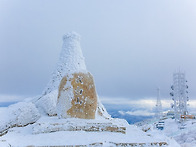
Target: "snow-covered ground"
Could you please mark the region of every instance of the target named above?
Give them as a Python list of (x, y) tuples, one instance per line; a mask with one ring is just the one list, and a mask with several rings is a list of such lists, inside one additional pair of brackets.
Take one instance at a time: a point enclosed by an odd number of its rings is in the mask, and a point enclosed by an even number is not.
[[(145, 146), (151, 146), (151, 143), (163, 142), (167, 143), (169, 147), (178, 147), (179, 145), (172, 139), (167, 137), (162, 134), (152, 133), (146, 133), (141, 130), (135, 126), (126, 124), (126, 121), (121, 120), (117, 119), (111, 121), (113, 122), (118, 125), (122, 125), (126, 126), (126, 134), (114, 132), (101, 132), (73, 131), (59, 131), (47, 133), (34, 133), (34, 128), (35, 128), (37, 124), (45, 122), (46, 125), (54, 122), (59, 123), (65, 123), (69, 120), (65, 119), (59, 119), (56, 117), (42, 117), (41, 119), (36, 122), (38, 123), (27, 125), (29, 126), (23, 127), (16, 127), (9, 129), (8, 133), (7, 134), (0, 137), (0, 146), (2, 147), (6, 147), (10, 145), (13, 147), (32, 146), (30, 145), (37, 146), (52, 146), (75, 145), (88, 145), (96, 143), (100, 143), (100, 146), (116, 146), (115, 143), (130, 143), (134, 144), (145, 143)], [(106, 123), (110, 122), (110, 120), (87, 120), (76, 119), (72, 120), (78, 125), (82, 123), (79, 122), (83, 122), (87, 121), (89, 123), (93, 123), (97, 122), (102, 123)], [(50, 130), (49, 125), (48, 125), (48, 130), (49, 128)]]
[(155, 134), (155, 133), (165, 135), (176, 140), (182, 147), (196, 147), (196, 119), (192, 119), (186, 120), (182, 123), (178, 123), (173, 119), (169, 118), (164, 120), (164, 128), (163, 130), (159, 130), (155, 127), (155, 123), (158, 121), (156, 119), (152, 119), (141, 122), (135, 124), (138, 126), (142, 129), (148, 132)]
[[(98, 118), (94, 120), (87, 120), (71, 118), (69, 119), (59, 119), (55, 116), (51, 117), (43, 114), (39, 114), (33, 103), (27, 102), (22, 102), (6, 107), (0, 108), (1, 119), (0, 126), (4, 128), (9, 128), (6, 133), (0, 137), (0, 147), (15, 147), (38, 146), (53, 146), (76, 145), (88, 145), (111, 146), (116, 146), (126, 144), (133, 145), (137, 145), (142, 143), (145, 146), (152, 146), (151, 142), (155, 144), (160, 143), (167, 143), (169, 147), (176, 147), (180, 146), (175, 142), (175, 140), (165, 136), (164, 134), (159, 134), (159, 132), (149, 132), (145, 133), (139, 128), (133, 125), (129, 125), (125, 120), (119, 119), (112, 119)], [(67, 124), (71, 124), (71, 126), (79, 126), (87, 124), (106, 124), (113, 125), (126, 127), (126, 133), (105, 131), (92, 131), (90, 132), (82, 130), (74, 131), (70, 131), (66, 130)], [(25, 119), (21, 119), (22, 116)], [(64, 124), (63, 128), (61, 124)], [(60, 126), (58, 129), (58, 125)], [(28, 112), (35, 112), (31, 113)]]
[(165, 130), (164, 128), (163, 133), (170, 137), (172, 137), (180, 144), (184, 147), (196, 147), (196, 120), (192, 119), (194, 120), (188, 120), (183, 123), (184, 125), (183, 124), (183, 129), (179, 129), (181, 128), (181, 125), (176, 123), (174, 120), (175, 119), (169, 119), (165, 120)]

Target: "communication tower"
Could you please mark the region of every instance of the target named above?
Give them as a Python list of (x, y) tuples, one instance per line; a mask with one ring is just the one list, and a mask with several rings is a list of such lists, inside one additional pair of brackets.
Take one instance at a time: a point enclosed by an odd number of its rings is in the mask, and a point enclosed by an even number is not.
[(172, 96), (172, 99), (174, 102), (172, 105), (173, 110), (174, 108), (175, 119), (179, 121), (181, 117), (181, 115), (186, 115), (188, 114), (187, 107), (187, 101), (189, 100), (188, 95), (188, 88), (187, 81), (185, 77), (185, 73), (179, 72), (178, 73), (174, 73), (173, 76), (173, 85), (171, 87), (172, 93), (171, 91), (170, 96)]

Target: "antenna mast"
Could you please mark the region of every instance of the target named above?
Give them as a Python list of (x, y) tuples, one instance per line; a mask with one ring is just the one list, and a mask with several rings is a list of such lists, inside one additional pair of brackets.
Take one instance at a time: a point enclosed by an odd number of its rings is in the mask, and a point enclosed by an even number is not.
[(179, 71), (178, 73), (174, 73), (173, 76), (173, 85), (171, 86), (172, 92), (171, 91), (170, 96), (172, 96), (172, 100), (175, 102), (172, 104), (172, 108), (174, 108), (175, 118), (178, 122), (180, 120), (181, 116), (182, 115), (186, 115), (188, 114), (187, 107), (187, 101), (189, 100), (188, 97), (188, 89), (187, 80), (185, 78), (185, 73), (183, 73)]
[(157, 88), (157, 96), (156, 109), (155, 117), (158, 119), (162, 116), (162, 106), (160, 96), (160, 88)]

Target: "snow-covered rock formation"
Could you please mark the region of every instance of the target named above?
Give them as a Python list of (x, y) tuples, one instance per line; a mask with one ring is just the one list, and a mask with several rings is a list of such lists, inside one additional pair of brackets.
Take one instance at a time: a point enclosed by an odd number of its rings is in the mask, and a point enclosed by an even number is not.
[[(42, 108), (42, 110), (50, 116), (53, 116), (57, 114), (56, 103), (57, 105), (58, 92), (58, 88), (63, 77), (73, 74), (74, 73), (81, 73), (88, 74), (88, 72), (86, 68), (85, 61), (82, 52), (80, 44), (80, 35), (74, 32), (70, 32), (63, 36), (63, 44), (61, 53), (56, 67), (48, 84), (44, 90), (42, 95), (38, 100), (34, 100), (35, 103), (37, 107)], [(101, 103), (96, 93), (97, 100), (96, 113), (95, 117), (97, 118), (101, 117), (105, 118), (109, 118), (110, 117), (103, 105)], [(63, 103), (66, 105), (70, 104), (70, 102), (61, 101), (61, 103)], [(59, 104), (59, 111), (61, 106)]]
[[(86, 70), (86, 66), (80, 45), (80, 37), (77, 33), (73, 32), (67, 34), (63, 36), (63, 45), (59, 60), (57, 66), (52, 75), (52, 77), (44, 91), (42, 95), (29, 100), (29, 99), (24, 100), (24, 102), (13, 105), (5, 109), (7, 111), (3, 111), (1, 116), (7, 116), (0, 120), (0, 135), (5, 133), (10, 128), (17, 126), (24, 126), (29, 124), (34, 123), (42, 116), (46, 114), (50, 116), (54, 116), (57, 115), (57, 104), (58, 102), (59, 117), (63, 117), (68, 116), (64, 108), (68, 109), (69, 108), (64, 106), (72, 105), (76, 102), (75, 107), (72, 107), (69, 112), (69, 117), (90, 118), (107, 118), (111, 118), (107, 112), (104, 107), (99, 100), (97, 96), (93, 79), (90, 73)], [(72, 85), (74, 89), (64, 92), (58, 90), (60, 83), (64, 76), (69, 76), (71, 79), (73, 75), (73, 81), (76, 83)], [(78, 96), (74, 98), (72, 97), (74, 101), (67, 102), (72, 99), (65, 96), (77, 95), (77, 90), (80, 90)], [(64, 84), (62, 90), (64, 90), (65, 86), (69, 86)], [(78, 89), (79, 85), (82, 89), (83, 88), (81, 93), (81, 89)], [(91, 88), (87, 87), (90, 83)], [(69, 84), (70, 78), (67, 82)], [(79, 114), (78, 110), (81, 111)], [(71, 95), (68, 94), (71, 92)], [(81, 83), (83, 79), (83, 83)], [(91, 95), (88, 94), (91, 93)]]
[(94, 82), (93, 77), (90, 73), (78, 72), (74, 72), (76, 73), (69, 74), (64, 77), (61, 81), (59, 88), (58, 98), (57, 103), (57, 114), (59, 118), (71, 118), (69, 117), (88, 119), (95, 119), (95, 116), (97, 108), (97, 96)]
[(0, 111), (0, 136), (6, 133), (9, 128), (16, 127), (20, 127), (28, 125), (36, 122), (40, 117), (40, 115), (37, 109), (33, 103), (21, 102), (20, 103), (14, 104), (6, 108), (2, 111)]

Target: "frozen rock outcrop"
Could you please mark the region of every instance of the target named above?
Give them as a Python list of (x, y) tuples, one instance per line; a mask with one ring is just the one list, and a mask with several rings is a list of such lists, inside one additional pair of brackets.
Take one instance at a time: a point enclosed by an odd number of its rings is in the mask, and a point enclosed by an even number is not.
[[(79, 105), (76, 103), (78, 103), (85, 100), (83, 97), (79, 98), (75, 96), (74, 97), (74, 92), (71, 90), (76, 90), (77, 90), (77, 86), (73, 89), (73, 85), (70, 84), (69, 87), (71, 87), (69, 91), (68, 89), (66, 95), (69, 95), (69, 100), (60, 100), (61, 98), (57, 91), (58, 91), (59, 86), (61, 81), (64, 77), (70, 77), (66, 84), (70, 83), (70, 80), (77, 80), (72, 78), (74, 78), (74, 74), (78, 76), (82, 73), (83, 75), (92, 75), (87, 71), (86, 67), (85, 62), (80, 45), (80, 35), (74, 32), (70, 32), (63, 36), (63, 44), (62, 49), (59, 60), (57, 64), (56, 68), (53, 73), (51, 79), (43, 92), (43, 94), (39, 99), (35, 101), (35, 103), (38, 107), (43, 109), (45, 113), (46, 113), (51, 116), (56, 115), (58, 110), (60, 118), (61, 117), (67, 117), (67, 114), (62, 114), (62, 113), (71, 108), (74, 103), (77, 108), (76, 112), (77, 111), (84, 111), (79, 114), (85, 113), (84, 109), (85, 109), (89, 106), (86, 106), (83, 110), (79, 109)], [(96, 93), (95, 86), (93, 92), (94, 90), (93, 96), (87, 101), (89, 102), (92, 98), (96, 100), (95, 101), (92, 106), (93, 112), (94, 114), (94, 108), (96, 104), (95, 117), (108, 118), (110, 117), (103, 105), (101, 103)], [(74, 116), (78, 117), (73, 113), (70, 113), (72, 111), (74, 110), (70, 110), (69, 113), (69, 117)], [(61, 104), (62, 104), (66, 105), (66, 109), (62, 110)], [(94, 86), (93, 77), (91, 76), (91, 78), (89, 82), (92, 81)], [(57, 110), (56, 105), (58, 103), (59, 108)], [(94, 118), (93, 114), (90, 118)], [(88, 118), (87, 116), (83, 115), (84, 116), (86, 117), (83, 118)], [(65, 85), (63, 86), (67, 86), (69, 85)]]
[(86, 119), (95, 119), (95, 117), (97, 106), (97, 96), (94, 83), (93, 76), (89, 73), (83, 73), (79, 72), (81, 73), (74, 73), (70, 75), (65, 76), (62, 80), (59, 87), (59, 92), (57, 104), (57, 113), (60, 119), (61, 118), (68, 118), (72, 117)]

